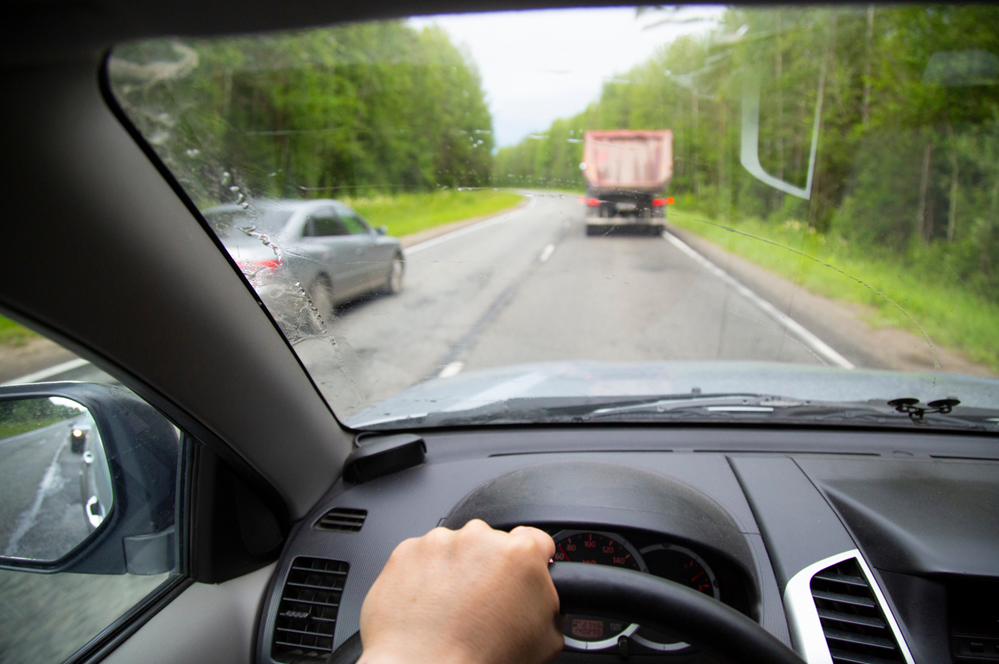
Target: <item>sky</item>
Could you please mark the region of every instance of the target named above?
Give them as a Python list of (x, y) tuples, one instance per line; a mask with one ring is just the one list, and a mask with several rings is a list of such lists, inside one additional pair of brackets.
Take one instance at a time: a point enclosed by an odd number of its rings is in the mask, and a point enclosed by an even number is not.
[(555, 118), (573, 116), (598, 98), (604, 82), (646, 60), (660, 46), (684, 34), (707, 32), (724, 11), (721, 7), (687, 7), (676, 10), (649, 9), (638, 15), (634, 8), (581, 9), (454, 15), (410, 19), (410, 24), (417, 28), (436, 23), (447, 32), (455, 44), (466, 45), (482, 76), (486, 96), (494, 121), (495, 145), (499, 147), (515, 144), (531, 133), (545, 130)]

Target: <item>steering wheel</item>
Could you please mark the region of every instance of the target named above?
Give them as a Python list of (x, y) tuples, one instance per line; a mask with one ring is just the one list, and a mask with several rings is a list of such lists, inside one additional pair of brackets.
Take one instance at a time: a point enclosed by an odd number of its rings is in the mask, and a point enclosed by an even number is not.
[[(562, 614), (585, 614), (617, 619), (680, 635), (687, 642), (712, 655), (719, 661), (735, 664), (804, 664), (803, 660), (793, 651), (755, 622), (732, 608), (691, 588), (648, 574), (615, 567), (580, 563), (558, 562), (550, 565), (549, 570), (560, 600)], [(329, 664), (355, 664), (362, 652), (359, 632), (355, 633), (332, 654)]]

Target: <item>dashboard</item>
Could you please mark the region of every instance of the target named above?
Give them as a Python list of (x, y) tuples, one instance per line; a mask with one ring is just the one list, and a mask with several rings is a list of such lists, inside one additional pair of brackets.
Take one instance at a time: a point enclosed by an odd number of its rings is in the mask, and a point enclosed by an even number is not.
[[(360, 438), (359, 449), (387, 454), (381, 470), (350, 482), (341, 480), (289, 537), (263, 607), (257, 643), (258, 663), (323, 661), (358, 632), (361, 602), (397, 543), (438, 526), (457, 528), (476, 517), (499, 529), (529, 524), (546, 530), (556, 542), (556, 560), (622, 567), (674, 581), (731, 607), (798, 652), (808, 662), (898, 662), (999, 661), (999, 453), (990, 437), (850, 431), (718, 430), (708, 444), (703, 429), (598, 429), (494, 430)], [(564, 622), (565, 648), (558, 661), (713, 661), (707, 653), (685, 643), (683, 634), (662, 632), (598, 615), (569, 615)], [(392, 450), (418, 447), (426, 452), (393, 464)]]

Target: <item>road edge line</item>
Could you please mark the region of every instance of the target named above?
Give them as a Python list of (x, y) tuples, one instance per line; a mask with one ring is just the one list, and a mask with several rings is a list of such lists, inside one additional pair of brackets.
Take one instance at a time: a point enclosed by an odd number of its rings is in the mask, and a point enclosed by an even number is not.
[(799, 323), (743, 284), (730, 274), (668, 231), (663, 231), (663, 237), (675, 247), (706, 269), (732, 287), (781, 325), (796, 335), (812, 350), (833, 364), (846, 369), (854, 369), (856, 366)]
[(64, 372), (82, 367), (91, 363), (81, 358), (78, 358), (38, 371), (1, 383), (0, 386), (6, 386), (36, 382)]

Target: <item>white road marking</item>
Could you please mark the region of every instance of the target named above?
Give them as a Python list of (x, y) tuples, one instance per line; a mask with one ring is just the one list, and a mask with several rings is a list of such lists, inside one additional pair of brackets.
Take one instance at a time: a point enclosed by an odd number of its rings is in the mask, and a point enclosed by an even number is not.
[(24, 376), (2, 383), (2, 386), (14, 385), (41, 381), (64, 372), (79, 368), (90, 363), (82, 358), (77, 358)]
[(8, 556), (15, 556), (21, 539), (29, 532), (34, 525), (43, 502), (50, 488), (55, 485), (60, 475), (59, 458), (63, 450), (69, 442), (68, 435), (59, 446), (38, 487), (34, 501), (31, 507), (19, 515), (17, 527), (12, 534), (3, 555)]
[(456, 361), (448, 364), (442, 368), (438, 375), (438, 378), (448, 378), (457, 375), (462, 370), (464, 363), (460, 361)]
[(539, 256), (539, 263), (543, 263), (547, 261), (551, 257), (554, 252), (555, 248), (555, 244), (548, 244), (543, 250)]
[(537, 198), (530, 198), (528, 204), (509, 212), (503, 212), (479, 222), (412, 246), (404, 250), (404, 255), (408, 256), (425, 250), (446, 242), (463, 236), (507, 221), (533, 208), (537, 202)]
[(817, 354), (834, 365), (848, 369), (856, 368), (853, 364), (800, 324), (752, 291), (722, 269), (678, 238), (668, 232), (664, 232), (664, 237), (674, 246), (717, 277), (722, 280), (772, 318), (779, 324), (796, 335), (810, 348)]

